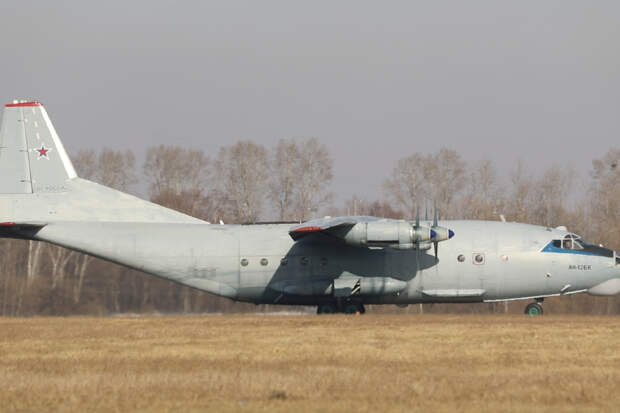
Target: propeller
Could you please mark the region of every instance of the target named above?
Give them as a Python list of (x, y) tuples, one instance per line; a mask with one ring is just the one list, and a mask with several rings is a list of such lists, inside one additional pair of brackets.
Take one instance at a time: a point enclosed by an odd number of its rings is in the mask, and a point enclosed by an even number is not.
[(439, 209), (435, 203), (434, 211), (434, 215), (433, 222), (431, 228), (431, 240), (433, 243), (434, 248), (435, 258), (438, 259), (438, 246), (439, 242), (450, 239), (454, 236), (454, 232), (447, 228), (439, 226), (438, 222), (440, 213)]
[(416, 214), (414, 232), (414, 241), (416, 250), (426, 250), (430, 249), (430, 243), (432, 243), (434, 247), (434, 252), (436, 260), (438, 260), (438, 246), (439, 242), (450, 239), (454, 236), (454, 232), (450, 229), (439, 226), (438, 222), (439, 218), (439, 209), (435, 202), (434, 211), (434, 215), (432, 223), (432, 226), (428, 227), (428, 205), (426, 209), (426, 221), (423, 227), (420, 224), (420, 209), (419, 204), (416, 208)]

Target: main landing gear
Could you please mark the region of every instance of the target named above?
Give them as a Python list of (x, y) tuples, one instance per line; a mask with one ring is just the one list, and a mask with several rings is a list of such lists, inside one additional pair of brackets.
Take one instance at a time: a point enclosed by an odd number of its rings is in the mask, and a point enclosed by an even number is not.
[(364, 314), (365, 312), (364, 304), (356, 302), (350, 301), (348, 302), (332, 302), (319, 304), (317, 308), (317, 314), (332, 314), (336, 313), (355, 314)]
[(542, 306), (543, 298), (539, 298), (538, 300), (537, 298), (535, 303), (531, 303), (527, 305), (524, 312), (526, 315), (533, 316), (539, 316), (543, 315), (543, 308)]

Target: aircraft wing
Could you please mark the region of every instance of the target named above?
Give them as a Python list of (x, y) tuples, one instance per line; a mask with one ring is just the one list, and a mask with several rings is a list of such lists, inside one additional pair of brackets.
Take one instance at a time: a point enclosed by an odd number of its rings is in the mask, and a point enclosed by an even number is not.
[(416, 249), (421, 250), (428, 250), (434, 244), (436, 257), (438, 243), (454, 237), (454, 232), (437, 224), (436, 219), (432, 226), (426, 226), (429, 224), (420, 224), (417, 219), (415, 223), (401, 219), (393, 219), (368, 216), (345, 216), (343, 217), (329, 217), (308, 221), (294, 226), (289, 229), (289, 235), (295, 241), (312, 234), (324, 234), (342, 241), (346, 244), (357, 247), (372, 248), (392, 248), (402, 250)]
[(359, 223), (370, 222), (380, 220), (376, 217), (364, 216), (346, 216), (344, 217), (324, 218), (307, 221), (303, 223), (294, 226), (289, 229), (289, 234), (293, 240), (297, 240), (305, 236), (315, 233), (325, 233), (329, 234), (330, 230), (341, 229), (354, 226)]

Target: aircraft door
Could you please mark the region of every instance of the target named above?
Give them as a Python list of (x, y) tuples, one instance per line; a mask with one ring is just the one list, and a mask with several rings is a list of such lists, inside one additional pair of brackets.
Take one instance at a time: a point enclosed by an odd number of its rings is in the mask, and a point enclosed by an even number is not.
[(584, 248), (571, 235), (567, 235), (564, 240), (553, 240), (553, 247), (560, 251), (564, 252), (550, 254), (552, 257), (549, 271), (546, 278), (546, 285), (547, 289), (550, 294), (564, 293), (574, 287), (576, 282), (575, 270), (579, 268), (584, 268), (585, 262), (585, 256), (575, 253), (569, 253), (573, 251), (576, 252)]

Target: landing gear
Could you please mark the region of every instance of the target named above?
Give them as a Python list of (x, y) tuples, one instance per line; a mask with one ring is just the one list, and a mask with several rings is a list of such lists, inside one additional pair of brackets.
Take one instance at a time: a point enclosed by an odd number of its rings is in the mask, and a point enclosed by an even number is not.
[(332, 314), (337, 312), (337, 310), (335, 304), (327, 303), (323, 303), (325, 304), (320, 304), (317, 308), (317, 314)]
[(542, 305), (538, 302), (534, 303), (531, 303), (526, 306), (525, 310), (525, 314), (531, 316), (538, 316), (543, 315), (543, 309)]
[(365, 314), (365, 309), (363, 303), (351, 302), (343, 302), (340, 306), (335, 303), (323, 303), (318, 305), (317, 310), (317, 314), (331, 314), (335, 313), (356, 314)]

